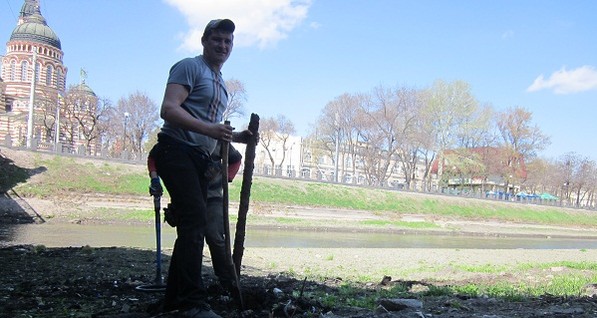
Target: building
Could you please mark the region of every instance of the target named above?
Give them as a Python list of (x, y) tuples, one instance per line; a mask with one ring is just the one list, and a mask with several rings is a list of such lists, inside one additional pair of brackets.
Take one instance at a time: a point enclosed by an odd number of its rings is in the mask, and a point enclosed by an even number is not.
[[(66, 83), (68, 69), (63, 62), (64, 54), (59, 37), (50, 27), (41, 12), (39, 0), (24, 0), (16, 26), (13, 30), (6, 45), (6, 53), (2, 58), (0, 78), (0, 140), (3, 145), (40, 149), (54, 147), (57, 151), (59, 143), (64, 143), (65, 130), (67, 130), (68, 121), (60, 122), (61, 116), (64, 116)], [(79, 137), (66, 141), (70, 149), (82, 144)], [(90, 96), (96, 96), (93, 92), (83, 81), (79, 86), (80, 90), (88, 92)]]
[[(419, 158), (412, 172), (412, 178), (407, 183), (404, 170), (395, 155), (393, 157), (387, 170), (383, 171), (385, 177), (383, 182), (373, 182), (374, 177), (367, 176), (365, 160), (363, 152), (351, 153), (345, 152), (345, 147), (338, 145), (337, 149), (328, 148), (313, 139), (290, 135), (283, 139), (272, 137), (265, 147), (263, 142), (259, 142), (256, 148), (254, 172), (258, 175), (262, 175), (292, 178), (358, 185), (375, 186), (391, 189), (398, 189), (420, 191), (432, 191), (437, 189), (437, 178), (424, 179), (426, 165), (423, 159)], [(242, 144), (234, 144), (242, 154), (245, 148)], [(367, 145), (363, 143), (357, 147), (364, 147)], [(260, 136), (268, 133), (261, 131)]]
[(479, 147), (475, 148), (452, 149), (444, 151), (440, 159), (434, 161), (430, 172), (442, 181), (442, 186), (450, 190), (458, 191), (461, 190), (472, 192), (501, 192), (514, 194), (520, 190), (520, 184), (527, 178), (527, 172), (525, 162), (523, 156), (507, 148), (495, 147)]

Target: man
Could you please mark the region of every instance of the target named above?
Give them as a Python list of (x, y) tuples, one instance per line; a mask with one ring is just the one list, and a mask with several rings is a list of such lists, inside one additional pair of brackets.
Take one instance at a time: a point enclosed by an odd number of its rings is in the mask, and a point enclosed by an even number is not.
[[(236, 287), (237, 289), (235, 271), (226, 249), (226, 239), (231, 239), (225, 236), (225, 230), (223, 214), (223, 194), (222, 173), (216, 173), (214, 178), (208, 183), (206, 204), (207, 208), (207, 224), (205, 232), (205, 240), (208, 245), (210, 251), (214, 273), (218, 278), (221, 285), (226, 291), (234, 291)], [(149, 187), (149, 193), (153, 196), (162, 196), (163, 192), (159, 176), (155, 167), (155, 160), (150, 153), (148, 157), (148, 164), (149, 176), (151, 180)], [(230, 143), (229, 147), (228, 164), (228, 182), (232, 182), (238, 171), (241, 165), (242, 155)], [(173, 205), (169, 204), (165, 217), (168, 224), (175, 227), (178, 223), (176, 213), (176, 209)], [(210, 157), (216, 165), (221, 165), (221, 144), (219, 141), (216, 148)]]
[(169, 193), (178, 217), (177, 235), (169, 267), (166, 291), (164, 302), (164, 311), (177, 311), (180, 317), (221, 317), (212, 311), (207, 303), (207, 292), (201, 277), (203, 247), (208, 216), (206, 204), (207, 187), (210, 181), (208, 172), (211, 161), (210, 157), (216, 146), (217, 140), (228, 141), (242, 141), (251, 132), (234, 133), (231, 126), (219, 123), (227, 104), (227, 93), (221, 73), (223, 65), (230, 55), (233, 45), (234, 22), (227, 19), (211, 20), (207, 25), (202, 36), (203, 54), (197, 57), (183, 59), (172, 66), (169, 76), (161, 109), (161, 114), (164, 124), (158, 136), (158, 142), (150, 154), (155, 160), (157, 171)]

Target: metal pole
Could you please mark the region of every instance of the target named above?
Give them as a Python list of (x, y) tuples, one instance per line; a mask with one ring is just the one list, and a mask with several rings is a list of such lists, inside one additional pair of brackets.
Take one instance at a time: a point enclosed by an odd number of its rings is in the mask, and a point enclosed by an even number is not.
[(154, 282), (153, 284), (147, 284), (141, 285), (136, 287), (136, 290), (147, 292), (161, 292), (165, 291), (166, 287), (163, 279), (161, 263), (162, 263), (161, 252), (161, 219), (160, 215), (161, 205), (161, 195), (154, 195), (155, 228), (156, 236), (156, 270)]
[[(123, 145), (123, 153), (126, 157), (126, 147), (127, 129), (127, 125), (128, 119), (130, 115), (128, 112), (125, 112), (124, 115), (124, 128)], [(128, 159), (127, 157), (126, 159)]]
[(161, 206), (160, 202), (162, 197), (157, 195), (154, 198), (155, 225), (156, 237), (156, 273), (155, 282), (156, 286), (162, 287), (165, 291), (165, 285), (164, 287), (161, 265), (162, 261), (161, 256), (161, 219), (160, 214)]
[(335, 155), (335, 168), (334, 181), (337, 183), (339, 179), (338, 177), (339, 169), (339, 162), (338, 164), (339, 158), (339, 144), (340, 132), (339, 119), (339, 115), (337, 112), (335, 115), (335, 123), (337, 135), (336, 133)]
[(60, 127), (59, 129), (60, 123), (60, 102), (62, 98), (61, 93), (58, 93), (57, 107), (56, 114), (56, 123), (55, 142), (55, 152), (58, 152), (59, 137), (60, 131)]
[(32, 46), (33, 55), (32, 60), (32, 75), (30, 91), (29, 106), (29, 113), (27, 131), (27, 148), (31, 148), (31, 142), (33, 131), (33, 127), (34, 105), (35, 85), (36, 77), (36, 62), (37, 48)]

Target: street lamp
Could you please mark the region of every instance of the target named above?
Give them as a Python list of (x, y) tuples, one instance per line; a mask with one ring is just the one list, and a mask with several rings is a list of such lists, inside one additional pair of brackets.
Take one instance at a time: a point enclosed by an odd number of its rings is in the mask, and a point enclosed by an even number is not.
[(334, 175), (334, 182), (338, 183), (339, 181), (338, 175), (339, 171), (339, 150), (340, 128), (339, 117), (339, 113), (335, 113), (335, 122), (336, 134), (335, 153), (335, 157), (334, 162), (335, 160)]
[(58, 92), (57, 96), (56, 115), (56, 120), (55, 139), (55, 152), (58, 152), (58, 148), (60, 131), (60, 109), (61, 101), (62, 101), (64, 97), (62, 92)]
[(293, 175), (294, 169), (292, 165), (293, 147), (295, 143), (296, 142), (292, 142), (289, 148), (289, 167), (288, 176), (290, 177), (294, 177), (294, 173)]
[(30, 88), (29, 105), (29, 113), (27, 129), (27, 135), (26, 144), (27, 148), (31, 148), (32, 137), (33, 133), (33, 122), (34, 108), (35, 94), (36, 74), (37, 68), (36, 70), (37, 47), (32, 47), (33, 54), (32, 59), (32, 76)]
[(124, 115), (124, 130), (123, 149), (123, 153), (126, 153), (126, 146), (127, 130), (127, 126), (128, 120), (130, 116), (130, 114), (129, 112), (125, 112)]

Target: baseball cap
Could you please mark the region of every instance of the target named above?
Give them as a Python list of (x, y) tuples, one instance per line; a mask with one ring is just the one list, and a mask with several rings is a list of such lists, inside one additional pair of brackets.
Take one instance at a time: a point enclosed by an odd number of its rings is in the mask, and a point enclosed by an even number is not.
[(209, 34), (212, 30), (216, 29), (223, 30), (228, 32), (233, 33), (235, 29), (235, 24), (229, 19), (214, 19), (216, 20), (212, 20), (206, 25), (203, 36), (204, 35)]

